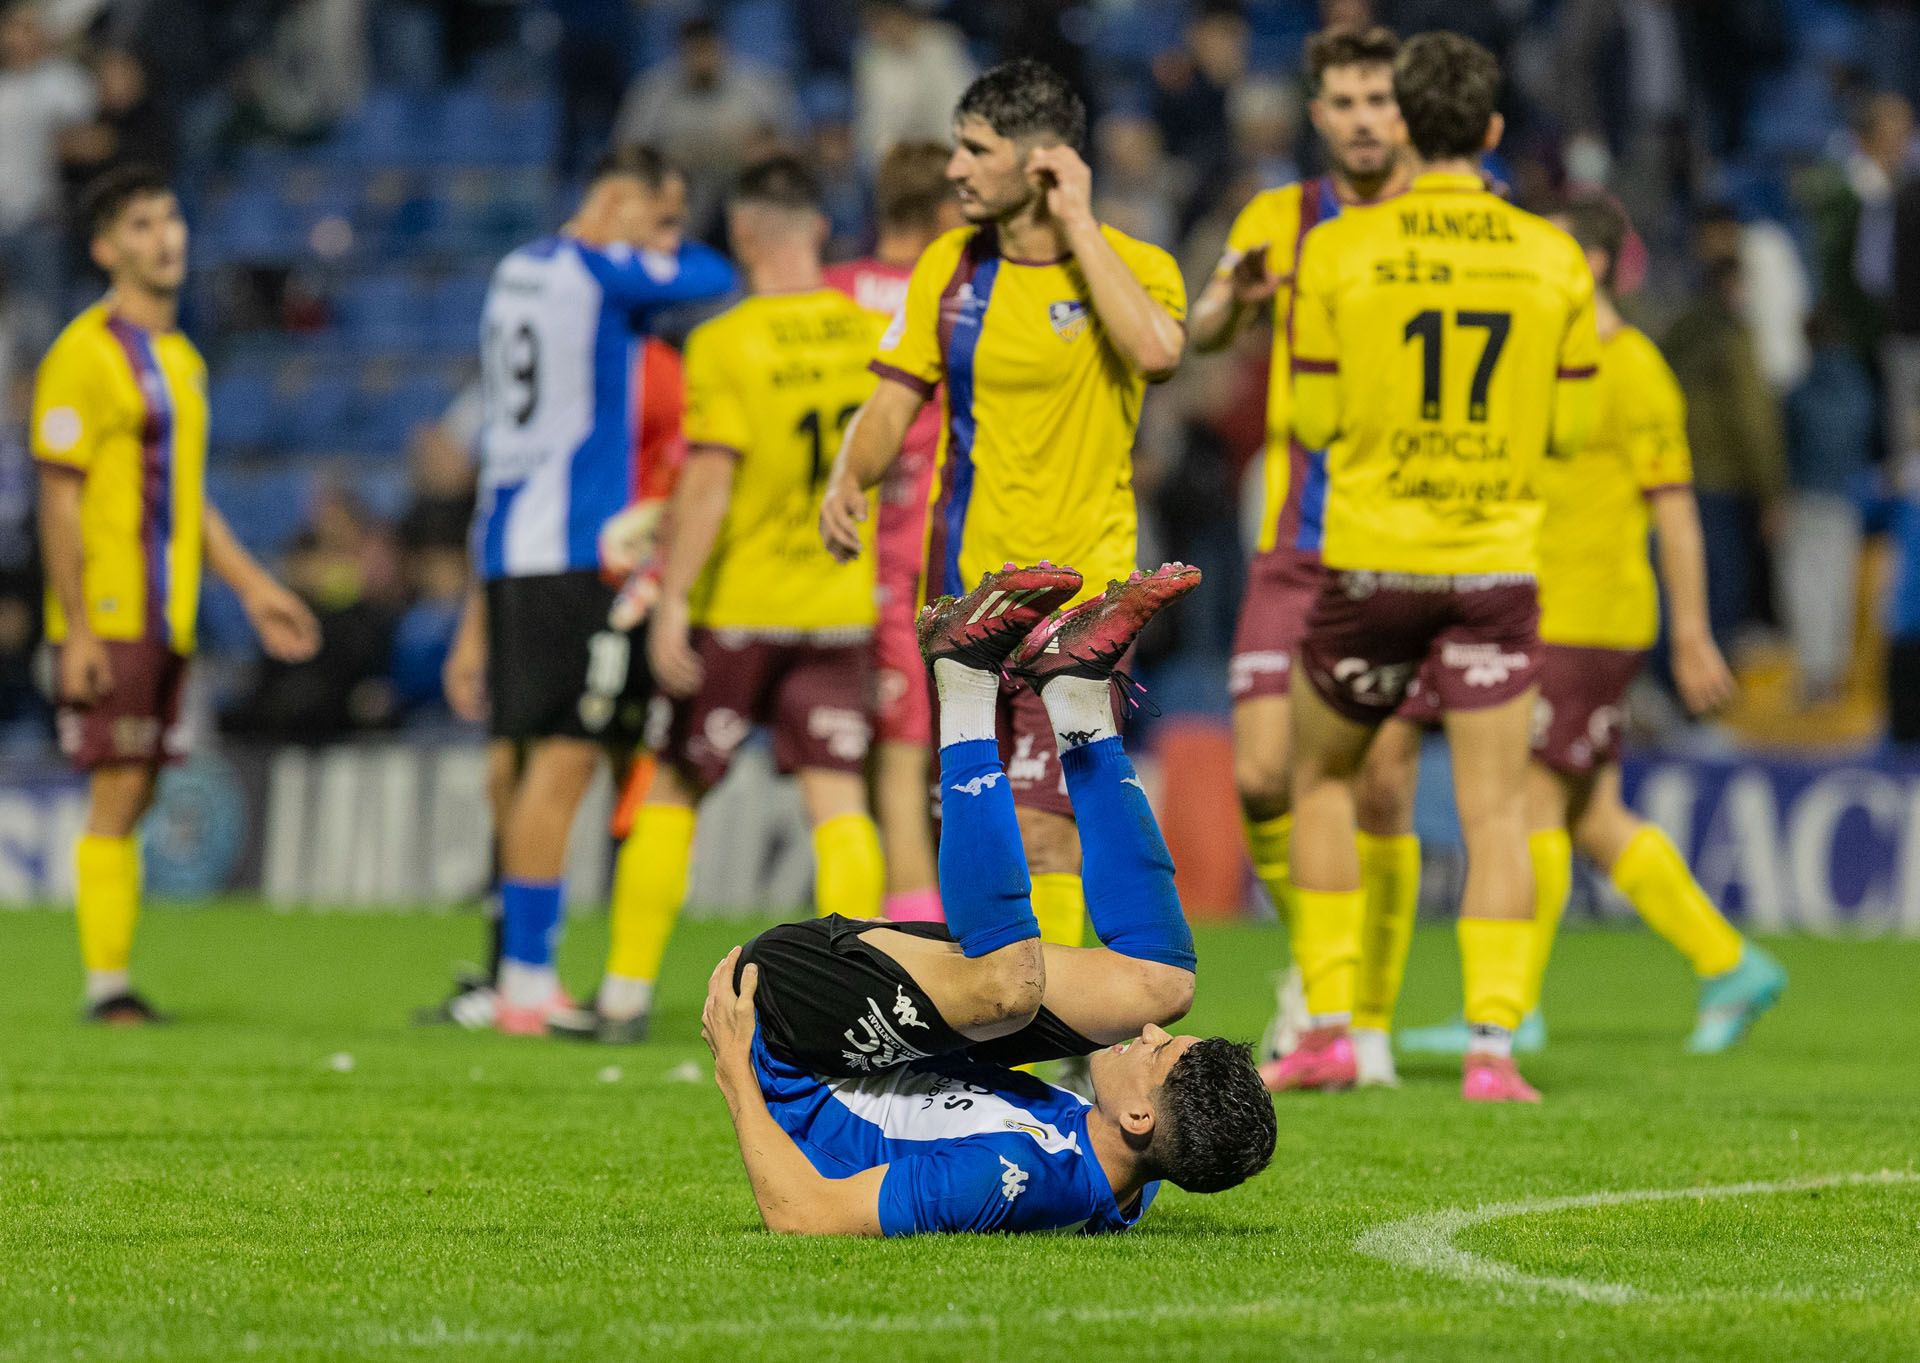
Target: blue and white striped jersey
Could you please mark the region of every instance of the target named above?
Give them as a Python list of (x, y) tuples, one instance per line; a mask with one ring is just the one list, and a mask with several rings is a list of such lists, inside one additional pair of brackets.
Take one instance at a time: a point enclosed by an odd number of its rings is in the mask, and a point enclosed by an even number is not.
[(1139, 1220), (1160, 1185), (1148, 1184), (1135, 1207), (1122, 1211), (1090, 1143), (1085, 1100), (1029, 1075), (955, 1056), (937, 1057), (862, 1078), (825, 1079), (773, 1056), (756, 1033), (752, 1059), (770, 1112), (819, 1172), (838, 1179), (886, 1164), (880, 1196), (880, 1225), (888, 1236), (935, 1232), (1053, 1232), (1097, 1234), (1125, 1230)]
[(629, 500), (632, 476), (632, 375), (636, 337), (661, 308), (722, 296), (735, 286), (734, 272), (723, 256), (698, 243), (685, 244), (675, 256), (596, 246), (554, 235), (518, 249), (496, 266), (483, 311), (482, 350), (485, 411), (479, 439), (480, 467), (473, 556), (482, 579), (544, 575), (598, 568), (597, 533)]

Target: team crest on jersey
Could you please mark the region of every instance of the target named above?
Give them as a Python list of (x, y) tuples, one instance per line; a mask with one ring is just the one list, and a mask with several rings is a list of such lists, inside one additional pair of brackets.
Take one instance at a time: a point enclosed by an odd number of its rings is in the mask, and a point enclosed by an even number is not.
[(1086, 303), (1078, 300), (1062, 300), (1049, 304), (1048, 309), (1048, 319), (1053, 328), (1063, 341), (1070, 342), (1078, 339), (1087, 329), (1089, 316)]

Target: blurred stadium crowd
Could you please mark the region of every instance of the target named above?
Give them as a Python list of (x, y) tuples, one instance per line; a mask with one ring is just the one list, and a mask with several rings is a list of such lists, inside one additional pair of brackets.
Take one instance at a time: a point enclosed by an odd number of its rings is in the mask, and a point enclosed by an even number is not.
[[(212, 365), (213, 497), (254, 550), (274, 556), (326, 623), (323, 653), (293, 668), (259, 661), (233, 601), (212, 596), (202, 628), (224, 729), (305, 742), (446, 719), (438, 678), (465, 586), (477, 320), (489, 270), (503, 253), (560, 221), (586, 159), (610, 137), (654, 143), (689, 171), (693, 231), (717, 243), (719, 196), (734, 170), (778, 145), (806, 154), (826, 182), (838, 257), (870, 245), (868, 172), (896, 140), (946, 136), (953, 101), (975, 72), (1002, 55), (1036, 55), (1070, 76), (1095, 112), (1091, 151), (1100, 216), (1175, 252), (1196, 292), (1250, 195), (1317, 168), (1297, 73), (1303, 40), (1319, 26), (1386, 22), (1406, 34), (1444, 26), (1477, 37), (1509, 70), (1507, 140), (1492, 169), (1526, 203), (1571, 184), (1603, 184), (1629, 207), (1647, 246), (1633, 316), (1661, 342), (1684, 387), (1712, 580), (1714, 631), (1749, 670), (1778, 674), (1783, 716), (1830, 708), (1845, 692), (1896, 740), (1920, 743), (1920, 180), (1912, 111), (1920, 96), (1920, 8), (1893, 0), (1021, 0), (731, 0), (27, 0), (0, 8), (0, 745), (38, 750), (51, 728), (31, 676), (40, 602), (25, 421), (33, 365), (56, 328), (98, 288), (70, 218), (76, 187), (110, 164), (139, 159), (175, 173), (194, 233), (186, 323)], [(1177, 558), (1206, 565), (1210, 584), (1149, 661), (1172, 705), (1222, 712), (1245, 524), (1242, 474), (1261, 446), (1268, 345), (1251, 337), (1226, 357), (1193, 360), (1150, 404), (1137, 453), (1144, 563)]]

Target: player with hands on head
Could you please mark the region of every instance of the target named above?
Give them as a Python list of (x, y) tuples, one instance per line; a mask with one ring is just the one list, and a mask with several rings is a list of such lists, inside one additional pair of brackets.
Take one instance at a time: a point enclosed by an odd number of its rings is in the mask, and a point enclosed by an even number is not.
[[(1071, 609), (1058, 609), (1083, 591), (1079, 572), (1043, 563), (986, 574), (972, 593), (935, 602), (920, 618), (920, 641), (940, 692), (941, 886), (947, 925), (825, 919), (772, 928), (729, 954), (712, 976), (702, 1023), (756, 1201), (767, 1228), (782, 1233), (882, 1235), (948, 1232), (1121, 1231), (1137, 1222), (1164, 1180), (1202, 1194), (1232, 1188), (1266, 1166), (1277, 1138), (1273, 1109), (1245, 1045), (1166, 1032), (1191, 1004), (1196, 958), (1174, 885), (1172, 862), (1111, 717), (1112, 670), (1149, 618), (1198, 584), (1199, 570), (1175, 564), (1116, 583)], [(1048, 711), (1085, 841), (1088, 908), (1101, 946), (1081, 948), (1041, 942), (1008, 778), (994, 734), (999, 675), (1006, 668), (1036, 687)], [(1090, 1056), (1091, 1102), (1009, 1067), (1072, 1055)]]

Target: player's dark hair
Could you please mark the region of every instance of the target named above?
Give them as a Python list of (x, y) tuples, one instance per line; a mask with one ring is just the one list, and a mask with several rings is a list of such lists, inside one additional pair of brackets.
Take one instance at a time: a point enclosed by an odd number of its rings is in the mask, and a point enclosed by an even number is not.
[(1631, 230), (1625, 210), (1609, 196), (1586, 195), (1569, 200), (1553, 214), (1564, 222), (1566, 230), (1584, 250), (1600, 250), (1606, 257), (1607, 263), (1599, 284), (1609, 290), (1613, 288), (1623, 246)]
[(1084, 144), (1088, 118), (1084, 102), (1060, 73), (1038, 61), (1024, 58), (1001, 63), (973, 80), (955, 107), (955, 121), (978, 116), (1003, 138), (1051, 138), (1077, 148)]
[(589, 175), (589, 184), (616, 177), (629, 177), (639, 180), (650, 191), (658, 191), (668, 179), (681, 174), (679, 168), (655, 146), (643, 143), (625, 143), (610, 147), (594, 162)]
[(822, 194), (818, 179), (803, 161), (793, 155), (777, 154), (748, 165), (736, 178), (729, 200), (735, 204), (750, 204), (794, 211), (819, 210)]
[(1421, 158), (1428, 161), (1476, 157), (1484, 150), (1489, 125), (1495, 112), (1502, 80), (1497, 60), (1484, 46), (1453, 32), (1429, 32), (1414, 37), (1402, 47), (1393, 72), (1395, 96), (1410, 139)]
[(1388, 27), (1377, 25), (1363, 30), (1322, 30), (1312, 35), (1306, 44), (1303, 67), (1309, 93), (1317, 96), (1327, 71), (1337, 67), (1381, 65), (1391, 68), (1400, 53), (1401, 45), (1397, 35)]
[(882, 228), (930, 231), (937, 225), (940, 207), (953, 196), (953, 187), (946, 177), (946, 167), (952, 153), (941, 143), (926, 141), (897, 144), (887, 152), (878, 168), (875, 181), (875, 195), (878, 220)]
[(80, 204), (81, 218), (87, 225), (90, 238), (98, 238), (110, 230), (126, 208), (139, 199), (175, 193), (167, 177), (154, 167), (140, 164), (126, 164), (106, 171), (89, 183), (83, 192)]
[(1157, 1093), (1150, 1161), (1157, 1175), (1192, 1193), (1212, 1193), (1236, 1186), (1264, 1169), (1272, 1157), (1278, 1135), (1273, 1103), (1254, 1064), (1250, 1047), (1216, 1036), (1195, 1043), (1174, 1063)]

